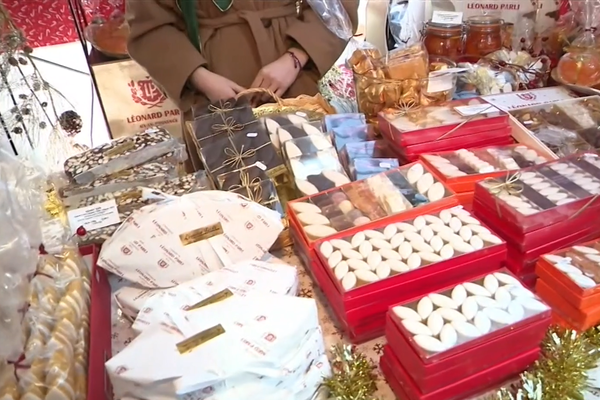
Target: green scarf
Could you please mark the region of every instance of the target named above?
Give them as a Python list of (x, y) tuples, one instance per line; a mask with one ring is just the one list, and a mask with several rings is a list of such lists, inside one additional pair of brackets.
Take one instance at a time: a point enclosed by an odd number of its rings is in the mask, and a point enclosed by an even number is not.
[[(196, 5), (197, 0), (177, 0), (182, 13), (186, 28), (187, 35), (194, 46), (198, 51), (201, 51), (201, 45), (199, 35), (199, 30), (196, 12)], [(212, 0), (216, 7), (223, 12), (227, 11), (233, 5), (233, 0)]]

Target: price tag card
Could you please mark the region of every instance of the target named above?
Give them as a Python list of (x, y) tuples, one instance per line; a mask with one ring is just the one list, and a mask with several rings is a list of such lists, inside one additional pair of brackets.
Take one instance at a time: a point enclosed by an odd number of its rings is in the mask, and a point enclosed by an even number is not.
[(68, 211), (67, 215), (71, 231), (74, 235), (79, 227), (82, 227), (89, 231), (102, 228), (120, 223), (121, 221), (116, 201), (114, 199), (108, 201)]
[(436, 23), (448, 25), (458, 25), (462, 24), (463, 18), (463, 12), (458, 12), (440, 11), (438, 10), (433, 12), (431, 22)]

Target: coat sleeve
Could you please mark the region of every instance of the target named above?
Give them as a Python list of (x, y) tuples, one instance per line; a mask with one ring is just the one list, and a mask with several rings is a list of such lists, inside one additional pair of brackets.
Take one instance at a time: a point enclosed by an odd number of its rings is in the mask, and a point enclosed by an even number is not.
[(130, 25), (130, 35), (128, 45), (128, 52), (133, 59), (146, 69), (150, 76), (166, 91), (168, 96), (178, 104), (183, 111), (187, 110), (191, 105), (193, 94), (186, 86), (188, 78), (197, 68), (206, 64), (206, 60), (189, 40), (185, 31), (183, 19), (177, 8), (175, 0), (128, 0), (127, 5), (128, 21)]
[[(288, 29), (286, 33), (288, 37), (297, 43), (308, 55), (317, 68), (321, 76), (325, 75), (330, 68), (337, 60), (343, 52), (348, 42), (339, 38), (327, 28), (320, 18), (310, 7), (305, 7), (302, 14), (303, 19), (294, 22)], [(358, 25), (358, 10), (359, 0), (340, 0), (349, 15), (354, 34)]]

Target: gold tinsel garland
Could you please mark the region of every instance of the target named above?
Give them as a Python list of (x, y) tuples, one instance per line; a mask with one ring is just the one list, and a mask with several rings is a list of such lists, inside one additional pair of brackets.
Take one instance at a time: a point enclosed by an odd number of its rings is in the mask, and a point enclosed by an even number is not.
[(337, 345), (332, 347), (333, 359), (332, 364), (333, 376), (325, 380), (324, 385), (330, 390), (330, 399), (341, 400), (372, 400), (373, 395), (377, 389), (376, 381), (377, 377), (375, 372), (376, 366), (363, 354), (358, 351), (355, 346), (347, 345)]
[[(600, 325), (582, 333), (556, 326), (549, 329), (541, 346), (542, 352), (539, 360), (527, 371), (521, 374), (519, 382), (512, 386), (500, 389), (496, 394), (497, 400), (584, 400), (583, 392), (588, 388), (588, 372), (597, 367), (600, 360)], [(332, 348), (333, 357), (333, 376), (325, 380), (324, 384), (330, 391), (330, 398), (336, 400), (372, 400), (376, 389), (376, 366), (363, 354), (357, 351), (355, 346), (339, 345)]]
[(548, 331), (542, 345), (542, 353), (539, 359), (530, 370), (522, 374), (519, 383), (513, 388), (503, 388), (496, 394), (499, 400), (583, 400), (583, 394), (588, 386), (588, 371), (596, 368), (600, 357), (600, 330), (597, 326), (582, 333), (556, 326), (552, 326)]

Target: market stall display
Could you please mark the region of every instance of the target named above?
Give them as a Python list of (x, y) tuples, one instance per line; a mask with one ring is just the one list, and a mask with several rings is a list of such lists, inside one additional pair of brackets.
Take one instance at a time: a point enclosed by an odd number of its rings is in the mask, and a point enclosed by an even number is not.
[[(471, 397), (515, 378), (539, 358), (539, 362), (521, 377), (517, 392), (507, 386), (491, 396), (506, 400), (522, 397), (550, 400), (577, 398), (559, 385), (584, 385), (585, 368), (566, 368), (558, 373), (549, 360), (564, 357), (562, 350), (579, 344), (583, 350), (574, 355), (592, 369), (598, 362), (581, 356), (592, 344), (598, 348), (597, 265), (600, 260), (598, 198), (600, 191), (600, 159), (596, 153), (600, 102), (598, 96), (578, 97), (562, 88), (544, 89), (553, 63), (543, 51), (548, 46), (530, 21), (512, 25), (487, 13), (444, 24), (438, 16), (425, 24), (423, 41), (384, 53), (360, 43), (351, 49), (344, 78), (353, 77), (357, 103), (338, 114), (319, 96), (282, 100), (266, 89), (250, 89), (236, 98), (196, 106), (187, 145), (201, 171), (181, 171), (186, 148), (160, 126), (82, 152), (65, 160), (62, 180), (52, 177), (52, 202), (59, 203), (58, 220), (41, 230), (44, 237), (56, 237), (56, 242), (99, 243), (103, 245), (91, 274), (71, 246), (38, 256), (38, 233), (22, 227), (22, 213), (8, 211), (2, 220), (18, 219), (0, 238), (19, 244), (19, 259), (0, 245), (0, 284), (17, 259), (31, 277), (30, 285), (16, 286), (0, 309), (10, 323), (0, 325), (12, 349), (0, 344), (0, 397), (4, 400), (86, 398), (86, 388), (113, 387), (115, 399), (176, 397), (321, 400), (330, 399), (370, 400), (381, 394), (383, 399), (441, 400)], [(107, 343), (119, 336), (97, 313), (111, 309), (124, 320), (130, 335), (111, 351)], [(583, 76), (571, 50), (553, 74)], [(548, 328), (551, 321), (586, 332), (584, 340)], [(294, 244), (283, 252), (287, 265), (269, 254), (277, 244)], [(274, 97), (274, 103), (252, 108), (256, 95)], [(378, 377), (369, 360), (380, 363), (382, 393), (375, 390)], [(105, 328), (87, 336), (91, 319)], [(333, 0), (316, 5), (334, 11)], [(574, 9), (582, 15), (595, 16), (597, 12)], [(23, 330), (20, 320), (37, 322)], [(366, 344), (372, 349), (368, 356), (360, 355)], [(345, 340), (363, 347), (339, 345)], [(522, 394), (535, 389), (535, 397)], [(57, 233), (64, 223), (68, 232)]]

